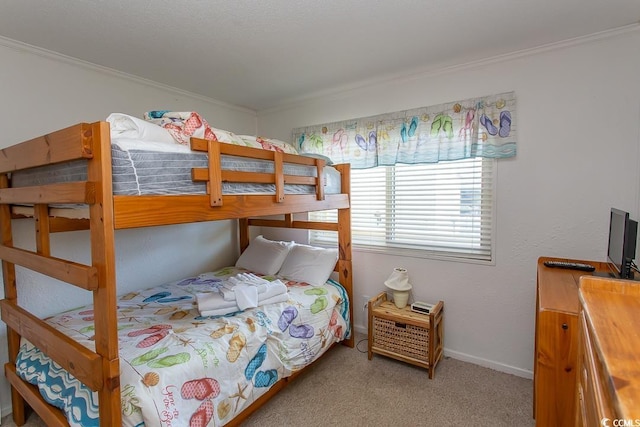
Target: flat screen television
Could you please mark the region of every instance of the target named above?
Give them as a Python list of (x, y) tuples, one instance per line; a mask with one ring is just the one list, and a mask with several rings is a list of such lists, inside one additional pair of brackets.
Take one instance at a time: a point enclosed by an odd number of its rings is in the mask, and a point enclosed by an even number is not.
[(607, 261), (617, 277), (625, 279), (633, 279), (633, 274), (632, 264), (635, 258), (637, 234), (638, 223), (629, 218), (629, 213), (612, 207), (610, 215), (609, 240), (608, 239)]

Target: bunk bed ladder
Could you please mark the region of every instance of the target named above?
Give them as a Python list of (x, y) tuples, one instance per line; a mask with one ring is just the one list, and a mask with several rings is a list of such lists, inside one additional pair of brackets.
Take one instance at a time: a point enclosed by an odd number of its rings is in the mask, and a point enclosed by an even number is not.
[[(15, 264), (2, 260), (2, 268), (5, 300), (17, 305), (17, 294)], [(0, 205), (0, 243), (4, 246), (9, 247), (13, 246), (10, 205), (4, 203)], [(7, 373), (15, 364), (20, 344), (20, 337), (16, 331), (9, 326), (7, 329), (7, 335), (9, 355), (9, 362), (4, 366)], [(26, 403), (22, 396), (15, 387), (11, 388), (13, 418), (18, 425), (24, 424), (26, 416), (25, 410)], [(0, 189), (8, 188), (9, 182), (7, 174), (3, 173), (0, 177)]]
[[(117, 334), (113, 209), (112, 203), (111, 150), (108, 123), (99, 122), (92, 124), (81, 124), (20, 144), (20, 148), (10, 147), (1, 151), (0, 160), (0, 257), (2, 261), (5, 299), (0, 302), (2, 317), (8, 328), (9, 363), (5, 364), (5, 373), (11, 385), (13, 418), (18, 425), (25, 423), (27, 403), (37, 412), (47, 425), (64, 426), (69, 424), (61, 411), (52, 409), (41, 396), (37, 388), (25, 382), (17, 375), (15, 365), (22, 335), (91, 389), (98, 392), (100, 419), (101, 425), (120, 425), (119, 358)], [(93, 293), (95, 328), (95, 352), (74, 341), (19, 306), (16, 282), (16, 265), (44, 274)], [(91, 266), (51, 256), (50, 233), (85, 228), (87, 221), (55, 220), (49, 217), (49, 205), (55, 203), (88, 204), (90, 212)], [(14, 171), (77, 159), (87, 159), (88, 181), (52, 184), (20, 188), (10, 188), (8, 174)], [(35, 251), (18, 248), (13, 246), (11, 204), (26, 204), (34, 206)], [(20, 156), (21, 152), (34, 153), (29, 156)]]

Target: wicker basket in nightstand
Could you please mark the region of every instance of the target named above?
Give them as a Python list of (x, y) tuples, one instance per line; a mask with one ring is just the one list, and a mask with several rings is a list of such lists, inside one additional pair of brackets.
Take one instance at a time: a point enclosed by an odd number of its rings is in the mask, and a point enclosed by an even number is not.
[(371, 299), (368, 304), (368, 355), (369, 361), (375, 353), (401, 360), (428, 369), (429, 379), (433, 378), (435, 367), (441, 358), (443, 353), (443, 301), (439, 301), (434, 307), (430, 314), (422, 314), (411, 311), (409, 306), (399, 310), (392, 301), (387, 301), (387, 293), (383, 292)]

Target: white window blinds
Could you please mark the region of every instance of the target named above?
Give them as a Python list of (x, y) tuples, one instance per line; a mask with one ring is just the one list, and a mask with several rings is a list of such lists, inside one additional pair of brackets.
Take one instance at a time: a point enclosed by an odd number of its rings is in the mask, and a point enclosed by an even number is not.
[[(482, 261), (492, 261), (493, 253), (495, 159), (474, 158), (433, 164), (399, 164), (366, 169), (353, 169), (351, 187), (352, 244), (356, 247), (373, 249), (391, 253), (424, 256), (463, 258)], [(314, 231), (310, 237), (312, 243), (319, 244), (335, 242), (335, 237), (326, 232)], [(334, 219), (337, 212), (325, 211), (310, 214), (312, 219)]]

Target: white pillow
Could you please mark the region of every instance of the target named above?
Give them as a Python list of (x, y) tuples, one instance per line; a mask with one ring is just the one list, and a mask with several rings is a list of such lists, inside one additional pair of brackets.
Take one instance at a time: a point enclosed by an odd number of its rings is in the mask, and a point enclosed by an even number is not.
[(237, 267), (244, 268), (253, 272), (265, 275), (275, 275), (281, 267), (291, 247), (291, 242), (273, 241), (266, 239), (261, 235), (255, 238), (240, 256), (235, 265)]
[(164, 128), (156, 124), (121, 113), (112, 113), (105, 120), (110, 123), (111, 138), (115, 139), (119, 138), (136, 139), (155, 142), (166, 142), (175, 146), (176, 142), (172, 135)]
[(278, 273), (278, 275), (290, 280), (294, 280), (308, 283), (312, 285), (319, 286), (323, 285), (329, 278), (335, 267), (338, 257), (338, 253), (337, 249), (331, 249), (315, 247), (298, 244), (294, 244), (290, 250), (283, 264)]

